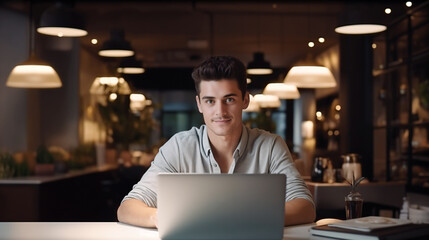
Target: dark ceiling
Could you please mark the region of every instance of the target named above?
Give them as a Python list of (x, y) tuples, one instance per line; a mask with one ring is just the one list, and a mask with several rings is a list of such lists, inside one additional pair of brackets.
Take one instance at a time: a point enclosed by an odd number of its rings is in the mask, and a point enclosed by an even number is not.
[[(385, 6), (391, 7), (395, 15), (403, 14), (405, 10), (405, 1), (326, 1), (243, 1), (239, 0), (231, 1), (212, 1), (204, 0), (182, 1), (84, 1), (71, 1), (73, 6), (84, 18), (89, 34), (80, 38), (81, 47), (96, 55), (103, 42), (109, 38), (110, 31), (119, 29), (124, 31), (126, 40), (130, 42), (136, 53), (136, 57), (144, 62), (145, 68), (169, 69), (181, 68), (190, 69), (197, 64), (204, 58), (211, 55), (234, 55), (246, 63), (252, 60), (253, 53), (259, 51), (264, 52), (265, 58), (279, 72), (287, 71), (293, 64), (309, 55), (313, 56), (337, 44), (340, 36), (334, 30), (344, 13), (359, 6), (360, 14), (367, 14), (363, 7), (374, 9), (374, 2), (377, 2), (378, 15), (384, 15), (383, 10)], [(24, 11), (28, 9), (28, 1), (2, 1), (0, 5)], [(34, 1), (33, 6), (39, 14), (56, 1)], [(309, 41), (315, 42), (315, 47), (311, 48), (307, 46)], [(326, 41), (322, 44), (317, 41), (319, 37), (324, 37)], [(93, 38), (99, 39), (97, 45), (90, 44)]]

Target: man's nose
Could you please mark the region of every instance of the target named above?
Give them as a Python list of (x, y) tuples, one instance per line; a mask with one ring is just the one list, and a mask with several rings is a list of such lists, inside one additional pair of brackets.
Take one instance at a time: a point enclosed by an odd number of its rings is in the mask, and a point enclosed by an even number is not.
[(223, 102), (222, 103), (221, 101), (217, 103), (216, 106), (216, 115), (221, 116), (223, 116), (225, 112), (226, 106)]

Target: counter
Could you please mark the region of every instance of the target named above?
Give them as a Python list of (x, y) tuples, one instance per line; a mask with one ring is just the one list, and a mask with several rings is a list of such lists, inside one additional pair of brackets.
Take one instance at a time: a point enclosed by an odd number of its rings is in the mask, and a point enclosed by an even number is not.
[[(9, 222), (18, 221), (85, 221), (116, 221), (116, 210), (121, 200), (131, 188), (133, 184), (127, 182), (128, 171), (119, 168), (116, 166), (106, 165), (101, 167), (94, 166), (79, 170), (75, 170), (62, 174), (57, 174), (50, 176), (33, 176), (5, 179), (0, 179), (0, 221), (5, 221)], [(135, 184), (137, 178), (130, 180)], [(143, 168), (139, 172), (143, 173)]]

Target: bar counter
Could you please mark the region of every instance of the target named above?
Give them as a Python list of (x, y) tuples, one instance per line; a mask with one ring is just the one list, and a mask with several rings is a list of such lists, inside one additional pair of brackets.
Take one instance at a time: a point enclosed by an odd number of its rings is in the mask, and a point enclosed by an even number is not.
[[(40, 221), (49, 222), (56, 222), (60, 221), (65, 222), (93, 222), (116, 221), (116, 210), (120, 201), (126, 193), (131, 187), (131, 183), (126, 182), (129, 177), (128, 170), (119, 168), (113, 165), (99, 166), (101, 167), (94, 166), (79, 170), (73, 170), (66, 173), (56, 174), (49, 176), (32, 176), (4, 179), (0, 179), (0, 221), (9, 222), (36, 222)], [(136, 179), (130, 179), (129, 182), (134, 182), (140, 177), (136, 175)], [(140, 176), (144, 170), (138, 169)]]

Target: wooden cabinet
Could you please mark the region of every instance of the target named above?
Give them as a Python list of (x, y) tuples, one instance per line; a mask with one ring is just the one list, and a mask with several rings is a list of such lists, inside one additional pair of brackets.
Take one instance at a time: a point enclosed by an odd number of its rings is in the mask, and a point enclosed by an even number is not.
[(374, 85), (373, 101), (374, 105), (373, 135), (374, 139), (374, 178), (378, 180), (407, 180), (407, 191), (429, 194), (429, 65), (429, 1), (426, 2), (410, 10), (406, 14), (390, 24), (386, 32), (380, 34), (374, 38), (374, 69), (373, 73)]

